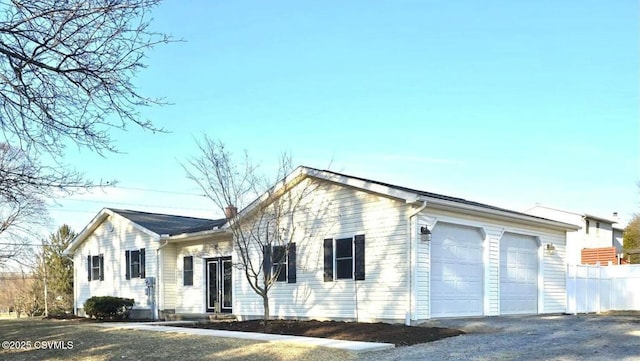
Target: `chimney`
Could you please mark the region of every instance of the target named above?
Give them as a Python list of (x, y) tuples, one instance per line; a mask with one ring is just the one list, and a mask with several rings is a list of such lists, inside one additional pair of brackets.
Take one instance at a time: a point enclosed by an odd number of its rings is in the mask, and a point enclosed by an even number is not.
[(230, 205), (225, 208), (225, 216), (227, 220), (228, 220), (236, 216), (237, 214), (237, 207), (233, 206), (234, 205)]

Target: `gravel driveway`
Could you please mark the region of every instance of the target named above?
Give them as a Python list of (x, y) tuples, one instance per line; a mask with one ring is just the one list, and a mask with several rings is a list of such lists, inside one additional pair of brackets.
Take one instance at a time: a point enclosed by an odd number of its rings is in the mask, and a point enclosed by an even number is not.
[(458, 319), (447, 319), (427, 322), (424, 326), (436, 326), (457, 328), (468, 332), (468, 334), (425, 344), (406, 347), (399, 347), (392, 350), (362, 354), (361, 360), (513, 360), (640, 360), (640, 313), (630, 313), (619, 315), (580, 315), (510, 316)]

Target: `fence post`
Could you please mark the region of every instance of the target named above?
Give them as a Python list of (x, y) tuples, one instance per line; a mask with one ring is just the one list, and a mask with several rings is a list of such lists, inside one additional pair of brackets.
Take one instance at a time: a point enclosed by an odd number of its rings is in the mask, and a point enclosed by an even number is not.
[(597, 301), (596, 309), (596, 313), (599, 314), (601, 313), (601, 294), (600, 296), (601, 289), (600, 285), (602, 276), (601, 278), (602, 267), (598, 261), (597, 264), (597, 271), (598, 269), (597, 278), (597, 294), (596, 303)]
[(613, 294), (614, 296), (613, 289), (613, 278), (611, 273), (609, 273), (609, 309), (607, 310), (614, 310), (614, 303)]
[(574, 315), (577, 315), (577, 299), (578, 296), (577, 281), (578, 265), (573, 265), (574, 270), (573, 277), (573, 311)]
[(590, 287), (589, 280), (589, 266), (585, 266), (586, 268), (585, 287), (584, 293), (585, 309), (585, 313), (589, 313), (589, 285)]

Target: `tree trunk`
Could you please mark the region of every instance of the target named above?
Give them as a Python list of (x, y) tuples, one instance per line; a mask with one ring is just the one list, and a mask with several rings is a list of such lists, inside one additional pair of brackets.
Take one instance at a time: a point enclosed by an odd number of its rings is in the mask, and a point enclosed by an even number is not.
[(269, 299), (267, 294), (263, 294), (265, 295), (262, 295), (263, 300), (264, 316), (264, 320), (265, 322), (269, 320), (270, 316), (269, 303)]

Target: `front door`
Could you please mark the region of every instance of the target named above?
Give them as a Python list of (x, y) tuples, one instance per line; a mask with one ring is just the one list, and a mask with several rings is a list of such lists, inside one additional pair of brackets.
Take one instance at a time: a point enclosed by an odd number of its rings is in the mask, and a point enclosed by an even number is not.
[(218, 258), (210, 258), (205, 260), (206, 266), (206, 312), (213, 312), (232, 313), (232, 268), (231, 257), (220, 257)]

